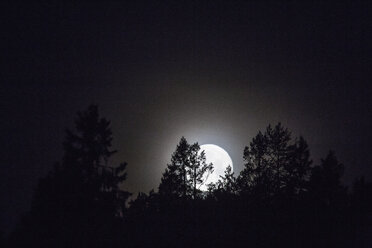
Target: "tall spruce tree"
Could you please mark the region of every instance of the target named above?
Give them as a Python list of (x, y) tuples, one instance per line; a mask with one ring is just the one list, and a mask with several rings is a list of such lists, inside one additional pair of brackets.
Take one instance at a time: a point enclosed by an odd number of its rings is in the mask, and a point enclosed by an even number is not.
[(113, 139), (109, 121), (104, 118), (99, 118), (98, 107), (95, 105), (90, 105), (87, 110), (83, 112), (79, 112), (75, 123), (76, 133), (66, 129), (66, 138), (63, 144), (65, 152), (63, 159), (63, 167), (68, 170), (71, 170), (80, 177), (80, 181), (85, 192), (85, 197), (90, 197), (92, 201), (100, 205), (105, 204), (99, 208), (105, 207), (104, 209), (112, 212), (109, 214), (121, 214), (125, 206), (125, 202), (130, 194), (120, 189), (120, 185), (126, 178), (126, 174), (125, 170), (127, 165), (125, 162), (117, 166), (111, 166), (108, 161), (117, 151), (111, 149)]
[[(119, 232), (121, 224), (120, 217), (125, 209), (125, 203), (130, 194), (120, 189), (120, 184), (126, 179), (126, 162), (116, 166), (109, 166), (109, 158), (116, 152), (111, 150), (112, 134), (109, 121), (99, 117), (97, 106), (92, 105), (85, 112), (79, 112), (75, 122), (76, 132), (68, 130), (64, 144), (64, 154), (62, 163), (58, 163), (55, 167), (46, 177), (41, 179), (34, 193), (30, 212), (26, 215), (12, 236), (12, 245), (19, 247), (27, 246), (36, 247), (95, 247), (112, 246), (121, 236), (114, 234)], [(108, 234), (112, 239), (107, 239)]]

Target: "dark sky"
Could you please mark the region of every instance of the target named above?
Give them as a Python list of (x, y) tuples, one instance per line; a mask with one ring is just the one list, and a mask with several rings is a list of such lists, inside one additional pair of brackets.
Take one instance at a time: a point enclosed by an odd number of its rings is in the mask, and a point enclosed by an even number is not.
[(371, 4), (353, 1), (339, 4), (282, 2), (250, 3), (234, 1), (196, 1), (141, 2), (131, 3), (48, 4), (0, 3), (1, 46), (0, 61), (1, 134), (0, 175), (0, 230), (9, 231), (21, 214), (28, 209), (33, 191), (39, 178), (52, 168), (54, 162), (61, 160), (64, 129), (72, 126), (75, 113), (93, 103), (99, 104), (101, 114), (112, 121), (115, 148), (119, 150), (113, 162), (127, 161), (129, 165), (126, 186), (132, 192), (156, 189), (163, 171), (181, 136), (185, 136), (190, 142), (213, 143), (223, 147), (233, 158), (235, 173), (243, 168), (242, 156), (244, 147), (259, 130), (263, 130), (269, 123), (276, 124), (279, 120), (297, 136), (302, 135), (308, 141), (315, 164), (332, 148), (345, 167), (345, 182), (349, 183), (357, 176), (364, 175), (372, 181), (371, 124), (371, 93), (372, 39)]

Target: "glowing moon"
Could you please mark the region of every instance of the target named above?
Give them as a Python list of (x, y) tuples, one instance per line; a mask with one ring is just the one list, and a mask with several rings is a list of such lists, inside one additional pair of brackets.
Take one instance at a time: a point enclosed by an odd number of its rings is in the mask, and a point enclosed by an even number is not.
[(204, 183), (200, 188), (201, 190), (206, 191), (207, 189), (207, 185), (210, 183), (216, 183), (220, 178), (220, 176), (223, 176), (226, 169), (230, 164), (231, 167), (233, 171), (233, 164), (231, 158), (227, 152), (222, 148), (216, 145), (210, 144), (205, 144), (200, 146), (200, 152), (204, 150), (206, 157), (206, 161), (208, 164), (211, 163), (213, 164), (213, 173), (209, 174), (206, 181)]

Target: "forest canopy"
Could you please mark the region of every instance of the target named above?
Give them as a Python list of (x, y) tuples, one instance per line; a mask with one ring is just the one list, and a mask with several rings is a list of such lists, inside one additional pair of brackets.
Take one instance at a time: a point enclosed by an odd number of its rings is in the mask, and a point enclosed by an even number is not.
[(41, 178), (34, 194), (31, 207), (8, 238), (0, 240), (7, 247), (193, 247), (237, 247), (245, 244), (254, 247), (351, 247), (364, 242), (363, 235), (367, 229), (366, 218), (371, 215), (371, 204), (372, 186), (362, 178), (356, 179), (352, 188), (348, 190), (342, 183), (344, 168), (332, 150), (319, 164), (313, 165), (306, 140), (302, 137), (293, 137), (292, 133), (280, 123), (274, 126), (268, 125), (264, 132), (259, 131), (242, 152), (244, 160), (244, 169), (236, 175), (229, 166), (218, 182), (208, 185), (208, 191), (201, 191), (199, 186), (204, 183), (205, 175), (213, 171), (213, 164), (207, 164), (205, 153), (201, 151), (198, 143), (191, 144), (182, 136), (161, 178), (159, 188), (146, 193), (140, 193), (128, 202), (131, 193), (124, 190), (122, 184), (127, 178), (126, 172), (127, 164), (111, 165), (108, 159), (118, 151), (112, 149), (113, 136), (109, 121), (99, 116), (97, 105), (91, 105), (84, 111), (77, 114), (74, 130), (67, 129), (63, 144), (64, 154), (62, 159), (46, 177)]

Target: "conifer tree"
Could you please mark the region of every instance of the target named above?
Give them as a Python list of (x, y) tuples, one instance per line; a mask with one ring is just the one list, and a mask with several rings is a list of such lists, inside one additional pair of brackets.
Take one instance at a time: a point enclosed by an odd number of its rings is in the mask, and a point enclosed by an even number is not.
[(241, 192), (254, 192), (264, 197), (270, 197), (274, 195), (286, 193), (287, 194), (296, 194), (303, 190), (310, 170), (311, 161), (307, 144), (305, 140), (301, 137), (298, 139), (293, 140), (290, 132), (279, 123), (273, 128), (270, 124), (264, 133), (259, 132), (252, 140), (249, 146), (244, 149), (244, 154), (245, 166), (243, 170), (240, 174), (237, 180), (238, 187)]
[(212, 164), (207, 164), (206, 161), (205, 153), (200, 151), (200, 146), (196, 143), (190, 145), (184, 137), (182, 137), (175, 151), (172, 155), (171, 162), (167, 167), (163, 174), (159, 188), (159, 193), (163, 195), (170, 195), (185, 198), (191, 197), (195, 199), (200, 191), (199, 188), (204, 182), (205, 175), (212, 172), (213, 168)]
[(86, 111), (78, 113), (75, 123), (76, 131), (67, 130), (64, 144), (64, 154), (62, 163), (57, 163), (52, 171), (45, 177), (40, 180), (33, 196), (31, 209), (13, 234), (15, 238), (14, 245), (22, 247), (26, 244), (32, 247), (96, 247), (111, 246), (115, 239), (106, 239), (106, 235), (112, 235), (119, 230), (120, 217), (124, 213), (126, 201), (131, 194), (120, 188), (121, 184), (126, 178), (126, 162), (114, 167), (109, 164), (109, 159), (117, 151), (111, 150), (112, 134), (109, 121), (104, 118), (99, 117), (97, 106), (91, 105)]

